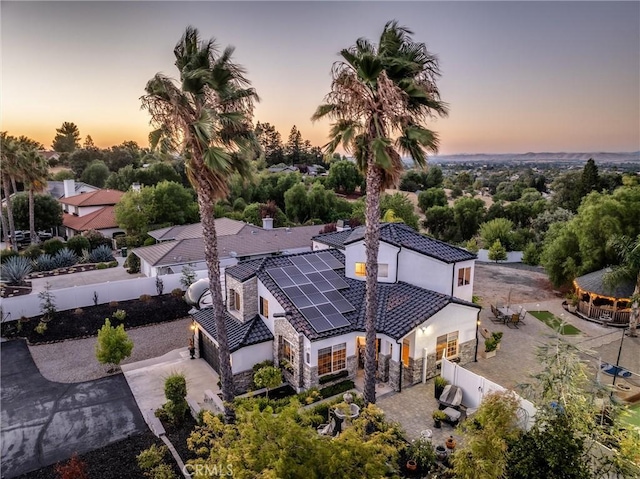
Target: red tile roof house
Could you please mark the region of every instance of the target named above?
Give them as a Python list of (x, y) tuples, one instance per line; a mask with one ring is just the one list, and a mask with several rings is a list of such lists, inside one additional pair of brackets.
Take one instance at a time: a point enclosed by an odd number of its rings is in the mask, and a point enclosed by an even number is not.
[[(285, 381), (298, 391), (331, 384), (346, 378), (354, 379), (363, 366), (365, 301), (365, 260), (364, 227), (314, 236), (312, 252), (272, 256), (242, 262), (225, 270), (226, 327), (229, 340), (236, 393), (244, 392), (252, 379), (254, 364), (268, 359), (283, 368)], [(477, 324), (480, 307), (472, 302), (475, 255), (465, 250), (419, 234), (405, 224), (382, 224), (378, 262), (378, 314), (376, 327), (378, 343), (377, 363), (380, 380), (388, 383), (395, 391), (427, 380), (435, 375), (444, 354), (465, 364), (475, 360), (478, 345)], [(213, 314), (204, 279), (193, 284), (186, 293), (187, 301), (201, 308), (191, 312), (196, 325), (196, 345), (198, 352), (215, 370), (219, 371), (217, 335)]]
[(120, 200), (124, 193), (116, 190), (100, 190), (77, 193), (73, 185), (73, 180), (65, 180), (65, 197), (58, 199), (63, 209), (63, 224), (65, 231), (65, 236), (69, 238), (88, 230), (94, 229), (102, 233), (105, 237), (112, 238), (117, 234), (124, 234), (124, 230), (118, 227), (115, 218), (114, 207)]

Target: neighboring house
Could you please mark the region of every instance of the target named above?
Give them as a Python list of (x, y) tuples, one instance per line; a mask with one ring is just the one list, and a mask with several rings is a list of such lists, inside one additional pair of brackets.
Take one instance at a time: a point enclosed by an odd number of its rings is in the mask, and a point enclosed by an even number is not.
[(124, 230), (118, 227), (115, 217), (114, 207), (125, 193), (115, 190), (106, 190), (98, 189), (94, 191), (72, 194), (76, 192), (74, 180), (64, 180), (65, 196), (58, 200), (63, 210), (63, 226), (65, 230), (65, 236), (69, 238), (88, 230), (93, 229), (98, 231), (106, 237), (111, 238), (118, 234), (124, 234)]
[(98, 188), (83, 182), (72, 180), (66, 180), (64, 181), (47, 181), (47, 191), (54, 199), (60, 200), (61, 198), (73, 196), (83, 193), (98, 191), (101, 188)]
[[(270, 217), (263, 219), (263, 228), (227, 218), (219, 218), (215, 220), (221, 275), (226, 267), (235, 265), (240, 261), (274, 255), (297, 253), (311, 250), (312, 239), (322, 229), (321, 225), (286, 228), (272, 228), (273, 221)], [(151, 236), (162, 242), (157, 244), (134, 249), (132, 253), (140, 258), (140, 271), (148, 277), (181, 272), (186, 264), (197, 270), (207, 270), (204, 253), (204, 245), (201, 222), (193, 225), (178, 226), (150, 232)]]
[(280, 165), (275, 165), (268, 168), (267, 171), (270, 173), (290, 173), (299, 172), (299, 169), (297, 167), (290, 165), (278, 164)]
[[(252, 365), (270, 359), (282, 368), (287, 382), (298, 391), (348, 378), (353, 379), (364, 364), (365, 327), (365, 307), (364, 228), (314, 236), (314, 251), (295, 255), (271, 257), (247, 261), (226, 269), (225, 293), (227, 306), (226, 321), (232, 356), (232, 366), (237, 392), (246, 390), (253, 374)], [(435, 375), (443, 354), (464, 364), (475, 359), (477, 348), (477, 323), (480, 307), (472, 303), (475, 255), (463, 249), (423, 236), (403, 224), (382, 224), (380, 241), (377, 334), (377, 366), (379, 379), (388, 383), (396, 390), (421, 382)], [(196, 323), (199, 354), (218, 370), (216, 333), (211, 307), (191, 313)], [(202, 289), (202, 284), (195, 283), (186, 296), (197, 299), (192, 290)], [(207, 304), (204, 294), (201, 304)]]

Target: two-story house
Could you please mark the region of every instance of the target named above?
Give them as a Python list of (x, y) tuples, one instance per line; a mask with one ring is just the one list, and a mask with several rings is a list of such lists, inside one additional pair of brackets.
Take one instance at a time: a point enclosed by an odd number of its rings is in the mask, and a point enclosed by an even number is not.
[[(232, 367), (238, 392), (246, 389), (251, 379), (253, 365), (269, 358), (283, 368), (285, 379), (298, 391), (348, 377), (353, 378), (364, 365), (365, 267), (364, 227), (313, 237), (313, 252), (248, 261), (226, 269), (226, 322), (232, 356)], [(471, 302), (475, 256), (463, 249), (423, 236), (404, 224), (382, 224), (378, 263), (377, 367), (379, 379), (389, 383), (396, 391), (435, 376), (441, 357), (456, 358), (463, 364), (474, 360), (477, 349), (477, 323), (480, 307)], [(205, 308), (193, 313), (197, 328), (199, 353), (216, 369), (218, 365), (216, 335), (211, 308)], [(194, 300), (198, 298), (203, 286), (195, 284), (186, 295)]]

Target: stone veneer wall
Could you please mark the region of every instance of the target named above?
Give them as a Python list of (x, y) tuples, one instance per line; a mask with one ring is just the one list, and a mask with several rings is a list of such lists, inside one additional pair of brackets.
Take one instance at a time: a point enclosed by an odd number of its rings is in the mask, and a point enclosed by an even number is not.
[(389, 364), (391, 356), (390, 355), (378, 354), (378, 376), (383, 383), (389, 380)]
[[(256, 276), (242, 283), (233, 277), (226, 275), (226, 296), (229, 313), (240, 321), (245, 322), (255, 317), (259, 310), (257, 280)], [(232, 301), (230, 293), (231, 288), (239, 294), (241, 303), (239, 311), (231, 308)]]
[(390, 359), (389, 362), (389, 373), (388, 384), (392, 387), (394, 391), (399, 391), (399, 387), (400, 385), (399, 381), (400, 373), (400, 362)]
[(248, 391), (253, 379), (253, 370), (248, 370), (238, 373), (234, 374), (233, 378), (235, 394), (237, 395), (246, 393)]
[(303, 389), (307, 387), (304, 382), (304, 373), (301, 366), (305, 364), (303, 356), (304, 352), (304, 345), (303, 338), (293, 327), (286, 318), (275, 318), (274, 325), (273, 357), (277, 359), (277, 364), (279, 364), (279, 359), (280, 337), (282, 337), (291, 343), (293, 351), (293, 362), (292, 360), (293, 372), (291, 375), (285, 374), (286, 379), (295, 390), (299, 392)]

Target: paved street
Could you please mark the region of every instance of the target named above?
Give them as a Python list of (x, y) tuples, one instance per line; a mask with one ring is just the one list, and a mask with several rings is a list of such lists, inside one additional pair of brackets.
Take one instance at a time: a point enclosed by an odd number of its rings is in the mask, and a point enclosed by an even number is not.
[(56, 462), (67, 459), (73, 452), (84, 453), (123, 439), (134, 433), (145, 432), (147, 428), (125, 379), (122, 374), (83, 383), (67, 384), (51, 382), (42, 377), (34, 363), (25, 342), (18, 340), (1, 343), (1, 412), (0, 433), (2, 445), (2, 478), (11, 478)]

